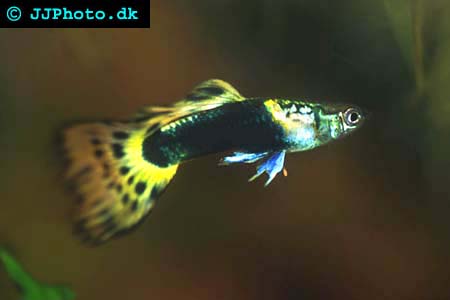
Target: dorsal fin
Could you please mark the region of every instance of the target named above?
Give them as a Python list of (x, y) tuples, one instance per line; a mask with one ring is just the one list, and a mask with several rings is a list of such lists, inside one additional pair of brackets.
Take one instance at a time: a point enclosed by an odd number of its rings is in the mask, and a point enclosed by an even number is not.
[(225, 81), (218, 79), (210, 79), (199, 84), (183, 99), (175, 103), (171, 106), (147, 106), (141, 109), (135, 117), (135, 119), (148, 122), (150, 127), (155, 130), (171, 122), (192, 114), (216, 108), (226, 103), (246, 100), (235, 88)]
[(198, 103), (204, 103), (202, 104), (211, 103), (222, 104), (227, 102), (242, 101), (244, 98), (233, 86), (226, 82), (222, 80), (218, 79), (211, 79), (201, 83), (194, 88), (184, 99), (180, 101), (175, 104), (176, 106), (183, 105)]

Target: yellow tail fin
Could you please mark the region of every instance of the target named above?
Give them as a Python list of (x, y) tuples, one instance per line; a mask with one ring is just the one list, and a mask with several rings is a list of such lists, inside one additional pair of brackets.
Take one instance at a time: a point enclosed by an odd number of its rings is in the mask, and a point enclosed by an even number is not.
[(95, 243), (101, 243), (121, 232), (126, 231), (136, 226), (150, 211), (153, 207), (157, 198), (163, 191), (176, 173), (178, 165), (174, 165), (163, 168), (157, 166), (145, 160), (142, 156), (142, 144), (148, 127), (137, 123), (103, 123), (99, 122), (77, 125), (64, 130), (64, 145), (69, 164), (67, 170), (66, 177), (74, 186), (80, 200), (76, 214), (77, 228), (87, 241)]

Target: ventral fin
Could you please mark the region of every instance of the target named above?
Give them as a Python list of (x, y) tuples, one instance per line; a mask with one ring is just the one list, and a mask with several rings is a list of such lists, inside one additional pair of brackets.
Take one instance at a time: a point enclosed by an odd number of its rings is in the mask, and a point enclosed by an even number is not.
[(281, 151), (275, 153), (263, 163), (257, 166), (257, 171), (255, 175), (248, 180), (252, 181), (264, 173), (264, 172), (268, 174), (269, 177), (264, 186), (268, 186), (271, 182), (276, 176), (276, 175), (282, 171), (284, 167), (285, 151)]
[(256, 153), (235, 152), (234, 151), (233, 155), (224, 157), (219, 163), (219, 165), (228, 165), (236, 163), (253, 163), (267, 156), (268, 152)]

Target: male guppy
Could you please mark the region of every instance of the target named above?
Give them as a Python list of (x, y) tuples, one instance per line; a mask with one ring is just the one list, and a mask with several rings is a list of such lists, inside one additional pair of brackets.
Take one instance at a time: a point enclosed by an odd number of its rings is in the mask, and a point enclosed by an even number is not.
[(39, 283), (26, 272), (15, 258), (4, 248), (0, 246), (0, 259), (9, 277), (14, 283), (21, 294), (21, 300), (71, 300), (75, 298), (75, 293), (68, 287), (61, 285), (52, 285)]
[(353, 131), (363, 123), (364, 115), (358, 107), (348, 105), (323, 104), (298, 100), (271, 98), (245, 98), (229, 84), (221, 80), (213, 79), (201, 83), (181, 101), (166, 107), (145, 107), (131, 120), (120, 122), (101, 122), (76, 125), (64, 131), (64, 144), (69, 164), (66, 176), (75, 186), (80, 200), (77, 215), (77, 226), (90, 242), (102, 242), (119, 233), (136, 226), (151, 210), (157, 199), (172, 179), (181, 163), (205, 155), (230, 151), (235, 152), (221, 161), (222, 165), (263, 161), (257, 167), (257, 171), (252, 180), (264, 173), (268, 174), (267, 186), (282, 169), (286, 153), (309, 150), (342, 137)]

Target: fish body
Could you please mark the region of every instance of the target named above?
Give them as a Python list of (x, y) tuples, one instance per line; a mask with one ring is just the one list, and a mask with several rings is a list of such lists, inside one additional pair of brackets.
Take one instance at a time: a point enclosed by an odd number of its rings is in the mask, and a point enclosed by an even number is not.
[(360, 127), (364, 119), (363, 112), (357, 106), (337, 104), (326, 104), (301, 100), (276, 98), (245, 98), (229, 84), (220, 80), (214, 79), (203, 82), (182, 100), (171, 106), (163, 107), (145, 106), (131, 121), (105, 123), (101, 122), (82, 124), (69, 128), (64, 132), (66, 152), (70, 162), (66, 177), (75, 185), (81, 203), (77, 214), (78, 226), (89, 241), (102, 242), (119, 233), (135, 227), (151, 210), (155, 201), (164, 190), (175, 174), (179, 165), (184, 162), (215, 153), (232, 152), (232, 155), (224, 157), (220, 164), (265, 162), (258, 165), (256, 174), (250, 180), (254, 179), (264, 173), (268, 174), (267, 186), (284, 168), (285, 153), (309, 150), (341, 138)]
[(31, 275), (26, 272), (18, 261), (4, 248), (0, 246), (0, 259), (8, 276), (13, 282), (19, 292), (20, 292), (22, 300), (70, 300), (75, 299), (75, 294), (69, 287), (61, 285), (52, 285), (40, 283), (34, 279)]
[(264, 98), (252, 98), (242, 101), (228, 103), (213, 109), (192, 114), (182, 118), (163, 127), (152, 135), (145, 138), (143, 142), (143, 154), (146, 160), (163, 167), (176, 164), (192, 159), (210, 154), (237, 150), (252, 153), (271, 152), (283, 150), (290, 152), (305, 151), (329, 142), (339, 137), (344, 133), (344, 129), (341, 125), (340, 117), (323, 105), (296, 100)]

